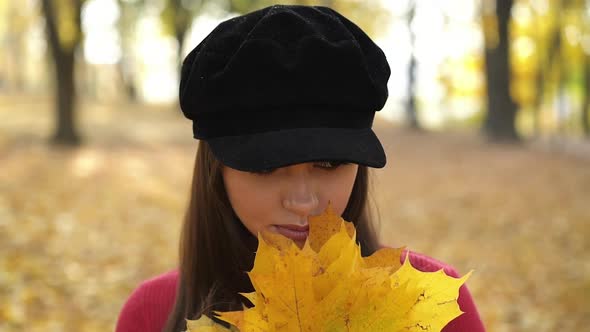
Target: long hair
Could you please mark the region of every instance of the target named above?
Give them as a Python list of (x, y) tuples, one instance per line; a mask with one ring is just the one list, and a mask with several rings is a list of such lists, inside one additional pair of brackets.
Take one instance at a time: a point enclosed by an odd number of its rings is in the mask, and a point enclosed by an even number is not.
[[(215, 157), (206, 142), (200, 141), (195, 163), (189, 204), (181, 231), (179, 250), (179, 278), (174, 306), (165, 325), (164, 332), (176, 332), (186, 330), (186, 319), (195, 319), (204, 314), (210, 317), (213, 311), (241, 310), (243, 304), (250, 304), (237, 292), (250, 292), (254, 290), (245, 272), (252, 270), (257, 240), (245, 227), (235, 215), (226, 193), (221, 172), (223, 166)], [(353, 221), (357, 231), (357, 237), (363, 256), (371, 255), (378, 247), (377, 236), (370, 222), (371, 218), (368, 203), (368, 170), (366, 166), (359, 166), (349, 201), (342, 216), (346, 220)]]

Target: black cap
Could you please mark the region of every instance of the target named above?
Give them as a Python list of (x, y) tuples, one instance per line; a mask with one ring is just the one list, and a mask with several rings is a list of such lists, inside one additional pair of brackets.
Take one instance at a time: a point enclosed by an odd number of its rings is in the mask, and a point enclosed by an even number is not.
[(359, 27), (332, 9), (325, 7), (275, 5), (222, 22), (194, 49), (187, 55), (182, 65), (179, 96), (181, 109), (186, 117), (193, 120), (193, 137), (207, 141), (216, 157), (227, 166), (246, 171), (270, 169), (303, 162), (339, 160), (379, 168), (385, 166), (386, 158), (382, 146), (371, 128), (375, 112), (383, 108), (388, 95), (387, 86), (390, 70), (384, 53)]

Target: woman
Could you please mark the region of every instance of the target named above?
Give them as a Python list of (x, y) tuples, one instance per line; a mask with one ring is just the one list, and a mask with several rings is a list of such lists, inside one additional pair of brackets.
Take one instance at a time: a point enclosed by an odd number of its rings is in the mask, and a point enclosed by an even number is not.
[[(308, 233), (307, 218), (321, 213), (331, 201), (334, 212), (355, 223), (358, 241), (365, 257), (379, 248), (367, 206), (368, 167), (381, 168), (387, 163), (383, 148), (371, 128), (375, 112), (382, 108), (388, 96), (387, 86), (390, 70), (384, 54), (361, 29), (341, 15), (328, 7), (276, 6), (265, 8), (221, 23), (186, 57), (182, 67), (180, 89), (180, 105), (185, 116), (193, 121), (193, 134), (200, 142), (195, 164), (190, 202), (181, 234), (179, 269), (144, 282), (136, 289), (123, 307), (116, 331), (181, 331), (186, 329), (185, 318), (194, 319), (203, 314), (210, 316), (212, 311), (240, 310), (244, 300), (237, 292), (252, 292), (252, 286), (245, 272), (252, 268), (258, 232), (265, 230), (282, 234), (302, 245)], [(484, 330), (468, 290), (463, 285), (458, 301), (464, 313), (445, 328), (447, 332)], [(446, 270), (447, 274), (459, 277), (452, 268), (426, 256), (413, 253), (409, 257), (414, 266), (423, 271)]]

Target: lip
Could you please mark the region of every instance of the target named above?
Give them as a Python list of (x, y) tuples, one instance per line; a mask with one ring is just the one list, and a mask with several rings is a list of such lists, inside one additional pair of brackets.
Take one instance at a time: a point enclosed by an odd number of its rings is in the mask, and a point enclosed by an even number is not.
[(300, 225), (287, 224), (289, 225), (274, 225), (276, 229), (276, 232), (291, 239), (295, 241), (304, 241), (307, 239), (309, 232), (309, 225), (307, 224), (302, 226)]

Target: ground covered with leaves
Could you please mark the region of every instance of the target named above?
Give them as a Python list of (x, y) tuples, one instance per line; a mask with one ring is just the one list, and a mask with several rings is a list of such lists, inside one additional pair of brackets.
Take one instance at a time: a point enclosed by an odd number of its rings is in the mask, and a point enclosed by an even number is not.
[[(52, 127), (50, 105), (43, 100), (0, 100), (0, 224), (0, 331), (112, 331), (119, 311), (129, 294), (142, 280), (175, 268), (179, 228), (187, 203), (189, 186), (197, 144), (192, 138), (190, 123), (171, 108), (83, 104), (79, 120), (86, 144), (76, 149), (54, 148), (45, 144)], [(489, 331), (578, 331), (590, 324), (590, 160), (530, 146), (493, 145), (472, 134), (412, 133), (378, 121), (376, 130), (388, 153), (388, 167), (373, 172), (373, 198), (378, 211), (382, 243), (424, 253), (453, 265), (461, 272), (476, 270), (467, 283)]]

